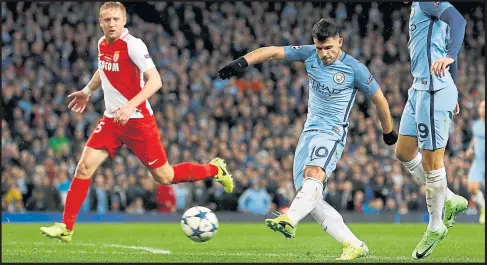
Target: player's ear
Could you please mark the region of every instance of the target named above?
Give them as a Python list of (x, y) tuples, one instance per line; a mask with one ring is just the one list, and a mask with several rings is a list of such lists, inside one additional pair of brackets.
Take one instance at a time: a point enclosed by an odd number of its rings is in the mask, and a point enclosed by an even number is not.
[(339, 45), (339, 47), (342, 47), (343, 43), (343, 38), (340, 37), (338, 41)]

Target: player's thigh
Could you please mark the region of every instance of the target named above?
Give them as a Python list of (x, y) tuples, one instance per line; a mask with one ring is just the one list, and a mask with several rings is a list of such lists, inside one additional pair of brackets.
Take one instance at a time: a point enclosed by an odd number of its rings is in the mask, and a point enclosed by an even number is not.
[(161, 167), (167, 163), (167, 156), (160, 137), (157, 125), (153, 117), (152, 116), (140, 119), (131, 119), (126, 125), (126, 127), (121, 137), (126, 146), (130, 149), (147, 168), (151, 170)]
[(416, 114), (418, 145), (420, 149), (432, 151), (444, 148), (446, 147), (449, 135), (449, 131), (453, 121), (453, 112), (457, 102), (458, 93), (455, 87), (451, 86), (434, 92), (426, 91), (418, 91), (416, 106)]
[(324, 174), (320, 173), (317, 174), (322, 177), (322, 181), (326, 182), (326, 179), (329, 177), (336, 167), (337, 163), (341, 157), (344, 147), (343, 143), (334, 136), (324, 133), (309, 132), (303, 134), (300, 138), (296, 151), (293, 169), (293, 174), (295, 189), (298, 190), (301, 188), (304, 177), (309, 176), (310, 172), (305, 172), (308, 170), (317, 170), (318, 168), (325, 173)]
[(90, 178), (101, 164), (105, 161), (109, 154), (105, 149), (95, 149), (91, 147), (86, 145), (82, 153), (80, 160), (77, 165), (75, 173), (75, 177), (85, 179)]
[(401, 135), (413, 137), (417, 137), (417, 133), (416, 126), (417, 128), (416, 120), (416, 116), (415, 109), (417, 92), (415, 89), (411, 88), (408, 91), (408, 99), (406, 103), (405, 107), (402, 113), (399, 129), (399, 134)]

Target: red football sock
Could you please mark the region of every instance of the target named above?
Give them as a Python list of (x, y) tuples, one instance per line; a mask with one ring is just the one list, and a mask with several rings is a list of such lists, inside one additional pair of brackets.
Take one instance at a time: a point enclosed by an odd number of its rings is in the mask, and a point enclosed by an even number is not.
[(62, 223), (66, 224), (68, 230), (72, 231), (76, 218), (83, 203), (87, 195), (88, 191), (91, 181), (90, 179), (82, 179), (74, 177), (72, 181), (69, 189), (67, 195), (64, 209)]
[(200, 180), (208, 178), (212, 178), (218, 174), (218, 169), (216, 166), (209, 164), (200, 164), (186, 163), (182, 163), (173, 166), (174, 172), (174, 177), (171, 183), (187, 182), (191, 182)]

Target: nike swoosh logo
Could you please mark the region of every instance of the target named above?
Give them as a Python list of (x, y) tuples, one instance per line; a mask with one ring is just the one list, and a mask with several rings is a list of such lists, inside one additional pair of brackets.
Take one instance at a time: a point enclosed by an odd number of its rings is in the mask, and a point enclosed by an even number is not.
[(435, 242), (431, 245), (422, 253), (417, 253), (416, 251), (416, 257), (419, 259), (423, 258), (426, 254), (427, 252), (428, 254), (428, 251), (438, 243), (438, 242), (439, 241)]
[(312, 65), (311, 66), (312, 69), (318, 68), (316, 66)]
[(156, 160), (149, 162), (148, 165), (152, 165), (153, 164), (157, 161), (159, 160), (157, 158)]

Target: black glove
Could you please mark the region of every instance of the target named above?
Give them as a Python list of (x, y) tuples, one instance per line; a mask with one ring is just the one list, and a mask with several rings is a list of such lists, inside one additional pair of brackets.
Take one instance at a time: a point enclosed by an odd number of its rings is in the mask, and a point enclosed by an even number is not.
[(384, 142), (388, 145), (393, 145), (397, 142), (398, 138), (398, 137), (397, 133), (393, 130), (389, 133), (385, 134), (383, 134), (383, 138)]
[(237, 58), (239, 59), (233, 61), (219, 70), (218, 73), (219, 77), (223, 80), (227, 79), (239, 73), (243, 72), (246, 67), (248, 67), (248, 63), (244, 58), (244, 57)]

